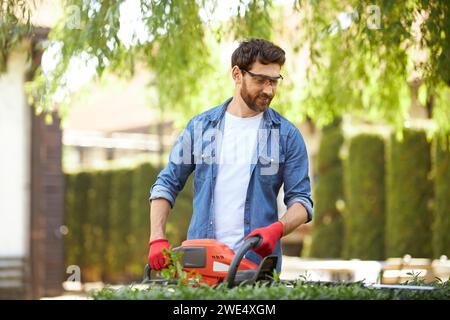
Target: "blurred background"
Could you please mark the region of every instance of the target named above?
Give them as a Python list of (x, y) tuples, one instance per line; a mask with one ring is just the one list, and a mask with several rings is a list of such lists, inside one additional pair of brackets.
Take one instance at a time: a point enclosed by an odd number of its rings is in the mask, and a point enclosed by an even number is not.
[[(233, 50), (246, 38), (263, 37), (284, 48), (287, 60), (282, 72), (284, 79), (271, 106), (299, 127), (307, 145), (314, 204), (314, 220), (282, 239), (284, 262), (281, 277), (287, 279), (303, 275), (313, 280), (340, 280), (397, 283), (415, 276), (426, 281), (450, 278), (450, 151), (450, 3), (444, 0), (370, 1), (233, 0), (119, 0), (0, 0), (0, 298), (41, 298), (81, 292), (106, 284), (139, 283), (147, 257), (149, 232), (149, 190), (166, 161), (175, 139), (192, 116), (215, 106), (234, 94), (230, 63)], [(170, 215), (166, 233), (173, 247), (184, 241), (192, 212), (193, 185), (191, 177)], [(279, 196), (279, 216), (285, 213), (282, 189)]]

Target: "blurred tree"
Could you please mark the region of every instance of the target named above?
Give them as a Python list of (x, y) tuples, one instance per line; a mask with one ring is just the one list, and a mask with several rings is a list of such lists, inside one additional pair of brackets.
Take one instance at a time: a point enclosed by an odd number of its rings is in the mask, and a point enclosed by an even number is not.
[[(374, 1), (370, 0), (317, 1), (292, 0), (292, 6), (299, 14), (301, 29), (295, 36), (289, 35), (289, 44), (296, 48), (305, 47), (309, 50), (308, 73), (301, 111), (297, 104), (289, 104), (283, 111), (289, 114), (304, 113), (320, 125), (324, 125), (346, 112), (361, 114), (369, 120), (384, 120), (399, 127), (408, 116), (411, 103), (411, 90), (418, 93), (419, 101), (442, 129), (450, 132), (450, 43), (448, 39), (450, 31), (450, 2), (443, 0)], [(47, 110), (67, 85), (67, 72), (75, 57), (95, 65), (97, 75), (101, 76), (105, 68), (124, 76), (131, 76), (137, 67), (143, 65), (153, 73), (152, 86), (156, 88), (152, 98), (162, 117), (170, 111), (185, 119), (200, 111), (198, 96), (206, 86), (217, 87), (209, 76), (216, 67), (211, 58), (211, 47), (206, 35), (212, 32), (217, 41), (257, 37), (271, 38), (275, 29), (284, 22), (271, 0), (238, 0), (229, 5), (230, 19), (221, 22), (217, 18), (218, 0), (161, 0), (157, 1), (93, 0), (63, 0), (64, 17), (51, 32), (49, 45), (56, 47), (59, 54), (55, 69), (50, 73), (37, 72), (33, 82), (28, 87), (28, 91), (42, 110)], [(30, 31), (28, 18), (33, 1), (1, 0), (0, 43), (0, 68), (4, 69), (7, 53), (22, 35)], [(121, 36), (122, 26), (133, 23), (123, 20), (122, 12), (132, 4), (137, 4), (139, 8), (132, 34), (126, 40)], [(62, 113), (70, 101), (68, 96), (58, 102)], [(17, 21), (23, 21), (22, 25), (29, 28), (19, 28)]]
[[(155, 108), (161, 112), (161, 117), (165, 114), (174, 112), (178, 115), (191, 116), (199, 110), (198, 106), (194, 104), (196, 95), (201, 92), (213, 67), (210, 63), (210, 49), (206, 41), (206, 33), (210, 28), (218, 39), (227, 36), (238, 38), (247, 35), (269, 38), (271, 24), (268, 12), (272, 2), (271, 0), (238, 1), (233, 4), (238, 14), (222, 25), (213, 21), (213, 13), (217, 6), (217, 0), (169, 0), (151, 1), (141, 0), (137, 2), (121, 0), (63, 0), (64, 16), (50, 32), (47, 48), (53, 48), (56, 52), (54, 69), (49, 71), (38, 70), (32, 83), (28, 84), (27, 91), (42, 112), (53, 107), (56, 99), (63, 115), (70, 103), (70, 94), (64, 94), (68, 85), (68, 72), (76, 60), (95, 66), (96, 74), (101, 77), (106, 68), (124, 77), (133, 76), (137, 66), (147, 68), (153, 75), (150, 85), (157, 89), (152, 99)], [(18, 10), (22, 8), (26, 12), (32, 11), (32, 5), (20, 0), (2, 0), (2, 5), (7, 8), (6, 27), (10, 28), (16, 24)], [(5, 43), (1, 58), (7, 56), (12, 36), (9, 30), (0, 32), (0, 43)], [(124, 12), (135, 4), (139, 5), (139, 15), (134, 22), (124, 21)], [(122, 35), (125, 28), (130, 32), (126, 37)]]
[(17, 48), (25, 37), (30, 34), (32, 30), (32, 26), (30, 22), (31, 9), (30, 5), (32, 1), (4, 0), (0, 0), (0, 74), (6, 71), (8, 53)]
[[(402, 1), (380, 0), (308, 1), (296, 1), (296, 9), (305, 12), (305, 27), (307, 31), (302, 41), (306, 43), (309, 49), (311, 63), (308, 69), (308, 74), (310, 85), (304, 102), (310, 116), (323, 122), (330, 122), (334, 116), (350, 111), (363, 115), (368, 119), (385, 120), (400, 126), (407, 117), (411, 102), (409, 86), (419, 86), (422, 104), (426, 106), (441, 128), (450, 131), (450, 113), (450, 44), (448, 40), (450, 32), (450, 2), (443, 0), (414, 0)], [(434, 101), (436, 96), (440, 96), (438, 104)]]

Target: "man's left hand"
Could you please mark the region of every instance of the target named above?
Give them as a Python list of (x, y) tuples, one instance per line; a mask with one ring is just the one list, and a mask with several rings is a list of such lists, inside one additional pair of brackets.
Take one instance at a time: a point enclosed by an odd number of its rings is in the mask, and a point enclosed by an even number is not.
[(261, 244), (257, 247), (253, 249), (256, 253), (258, 253), (262, 259), (263, 258), (269, 255), (274, 251), (277, 241), (283, 236), (283, 232), (284, 226), (282, 222), (278, 221), (268, 226), (255, 229), (247, 235), (246, 239), (251, 237), (257, 235), (261, 236), (262, 238)]

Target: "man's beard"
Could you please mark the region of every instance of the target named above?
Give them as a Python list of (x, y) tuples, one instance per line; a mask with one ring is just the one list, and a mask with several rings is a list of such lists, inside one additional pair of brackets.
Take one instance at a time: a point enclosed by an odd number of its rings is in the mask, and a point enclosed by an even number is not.
[(263, 93), (252, 95), (248, 92), (245, 82), (244, 81), (240, 92), (241, 97), (250, 109), (256, 112), (263, 112), (268, 108), (273, 97), (268, 96), (267, 94)]

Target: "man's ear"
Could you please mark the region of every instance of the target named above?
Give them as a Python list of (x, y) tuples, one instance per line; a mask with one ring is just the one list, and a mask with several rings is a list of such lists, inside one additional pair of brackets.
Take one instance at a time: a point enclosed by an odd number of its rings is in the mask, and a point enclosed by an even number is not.
[(238, 66), (236, 64), (232, 69), (231, 71), (232, 77), (235, 82), (235, 84), (240, 85), (242, 81), (242, 73)]

